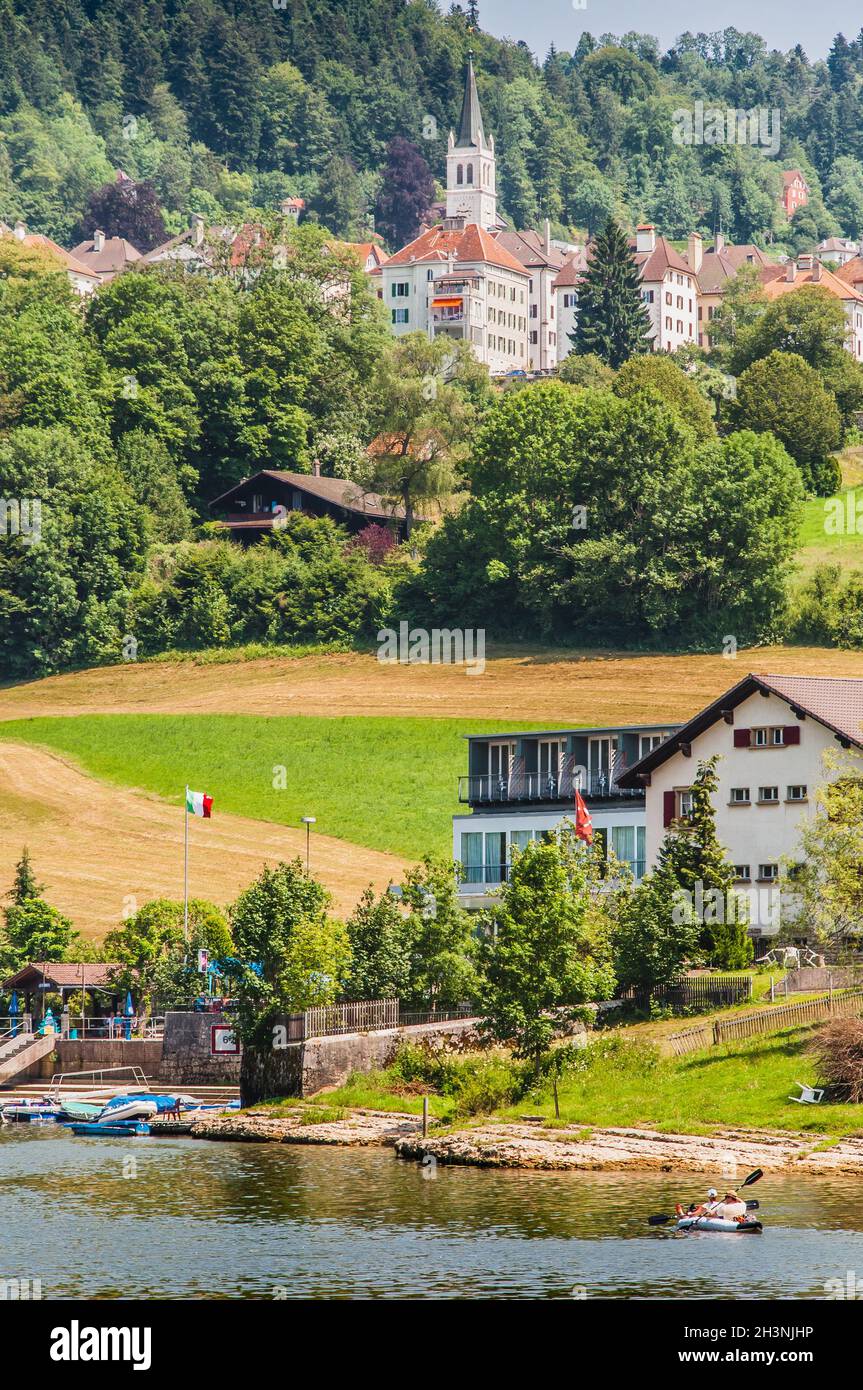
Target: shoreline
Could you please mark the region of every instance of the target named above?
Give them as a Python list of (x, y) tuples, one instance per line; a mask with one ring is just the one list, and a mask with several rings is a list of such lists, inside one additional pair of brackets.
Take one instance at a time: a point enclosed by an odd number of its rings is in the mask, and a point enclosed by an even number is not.
[[(356, 1109), (342, 1118), (309, 1122), (302, 1114), (275, 1117), (254, 1108), (248, 1112), (196, 1121), (188, 1132), (195, 1138), (213, 1141), (391, 1147), (401, 1160), (421, 1162), (431, 1157), (441, 1164), (546, 1171), (719, 1172), (731, 1180), (738, 1170), (795, 1171), (810, 1174), (863, 1174), (863, 1137), (833, 1139), (796, 1132), (722, 1128), (709, 1135), (665, 1134), (648, 1128), (551, 1125), (527, 1121), (499, 1122), (489, 1120), (472, 1127), (422, 1135), (422, 1117), (407, 1113)], [(172, 1133), (166, 1125), (159, 1133)]]

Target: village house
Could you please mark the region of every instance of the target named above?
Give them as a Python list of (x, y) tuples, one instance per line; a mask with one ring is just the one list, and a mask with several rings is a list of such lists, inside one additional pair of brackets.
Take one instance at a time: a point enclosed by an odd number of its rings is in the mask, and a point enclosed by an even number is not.
[(92, 293), (98, 286), (100, 282), (99, 276), (91, 268), (84, 264), (73, 254), (65, 250), (50, 238), (42, 234), (28, 233), (26, 226), (22, 221), (17, 221), (12, 229), (0, 222), (0, 236), (11, 236), (24, 246), (43, 251), (58, 261), (66, 273), (70, 285), (75, 292), (83, 298)]
[(587, 255), (585, 250), (579, 249), (569, 254), (554, 281), (554, 289), (556, 308), (558, 364), (564, 360), (574, 348), (571, 335), (575, 332), (578, 310), (578, 288), (581, 278), (587, 267)]
[(106, 238), (103, 230), (96, 230), (92, 238), (83, 241), (74, 247), (70, 254), (97, 277), (99, 283), (107, 283), (133, 265), (142, 260), (141, 254), (133, 244), (123, 237)]
[(530, 277), (528, 287), (528, 369), (546, 372), (553, 370), (559, 362), (559, 332), (555, 283), (566, 258), (565, 253), (552, 244), (550, 230), (550, 222), (546, 218), (543, 237), (534, 231), (517, 232), (505, 230), (495, 233), (495, 240), (515, 257), (527, 271)]
[(859, 244), (849, 239), (832, 236), (821, 241), (816, 249), (816, 253), (821, 261), (832, 266), (842, 266), (859, 254)]
[(637, 228), (635, 240), (630, 244), (640, 276), (642, 298), (649, 312), (651, 345), (654, 351), (672, 352), (684, 344), (697, 342), (698, 274), (684, 257), (672, 247), (665, 237), (657, 235), (653, 224), (642, 224)]
[(321, 476), (320, 465), (316, 463), (312, 475), (276, 470), (262, 470), (242, 480), (210, 503), (210, 510), (226, 517), (218, 524), (237, 542), (245, 546), (280, 528), (288, 512), (300, 512), (314, 517), (328, 516), (354, 534), (373, 524), (389, 527), (399, 541), (405, 538), (405, 514), (401, 507), (388, 504), (380, 497), (347, 480)]
[(574, 820), (576, 790), (581, 795), (592, 819), (594, 839), (629, 867), (637, 882), (645, 872), (645, 799), (643, 785), (622, 786), (622, 773), (664, 742), (678, 726), (667, 724), (567, 729), (538, 732), (468, 736), (468, 773), (459, 779), (458, 798), (471, 812), (453, 816), (453, 857), (463, 868), (458, 897), (470, 909), (486, 907), (509, 874), (513, 853), (534, 840), (546, 839), (566, 820)]
[(765, 253), (753, 244), (729, 245), (721, 234), (716, 235), (713, 247), (704, 252), (702, 238), (698, 233), (690, 233), (684, 258), (698, 277), (698, 306), (697, 339), (699, 346), (709, 348), (709, 324), (720, 306), (725, 291), (743, 265), (752, 265), (759, 269), (773, 265)]
[(839, 273), (854, 265), (852, 261), (835, 273), (827, 268), (809, 252), (788, 260), (785, 265), (769, 265), (761, 268), (760, 275), (765, 296), (771, 300), (809, 285), (817, 285), (841, 301), (847, 325), (845, 345), (857, 362), (863, 360), (863, 293)]
[(783, 182), (782, 199), (783, 209), (790, 220), (798, 209), (807, 205), (809, 197), (810, 188), (799, 169), (783, 171), (782, 178)]
[(749, 674), (619, 775), (620, 790), (646, 792), (645, 861), (654, 866), (665, 832), (675, 819), (685, 818), (691, 807), (690, 788), (700, 762), (717, 755), (719, 788), (714, 805), (717, 834), (735, 870), (737, 891), (746, 891), (750, 906), (750, 932), (754, 937), (774, 935), (791, 903), (782, 901), (776, 886), (784, 863), (800, 862), (801, 852), (801, 826), (816, 814), (816, 789), (836, 775), (824, 766), (825, 752), (845, 750), (857, 757), (863, 749), (863, 679)]

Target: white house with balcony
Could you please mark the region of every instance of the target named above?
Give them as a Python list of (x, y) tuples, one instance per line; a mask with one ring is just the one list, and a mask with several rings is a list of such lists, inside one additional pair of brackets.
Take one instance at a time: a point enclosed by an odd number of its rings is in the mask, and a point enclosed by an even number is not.
[(645, 871), (646, 841), (645, 799), (643, 786), (622, 787), (620, 776), (673, 734), (676, 725), (660, 725), (557, 730), (474, 736), (468, 738), (468, 773), (459, 780), (459, 801), (470, 810), (453, 818), (453, 856), (462, 867), (460, 902), (471, 910), (487, 906), (508, 876), (513, 854), (532, 840), (552, 835), (565, 820), (574, 818), (575, 791), (580, 792), (590, 812), (595, 838), (629, 866), (637, 882)]
[[(718, 754), (718, 792), (714, 806), (717, 833), (735, 870), (737, 891), (747, 893), (751, 934), (755, 937), (776, 935), (785, 912), (793, 925), (794, 903), (776, 888), (783, 866), (802, 859), (801, 828), (816, 812), (816, 789), (837, 774), (825, 766), (824, 753), (843, 750), (856, 760), (863, 749), (863, 679), (750, 674), (619, 775), (621, 790), (643, 790), (646, 802), (645, 856), (648, 866), (654, 866), (664, 835), (673, 820), (687, 816), (690, 806), (690, 790), (699, 762)], [(793, 934), (805, 939), (805, 924), (798, 923)]]

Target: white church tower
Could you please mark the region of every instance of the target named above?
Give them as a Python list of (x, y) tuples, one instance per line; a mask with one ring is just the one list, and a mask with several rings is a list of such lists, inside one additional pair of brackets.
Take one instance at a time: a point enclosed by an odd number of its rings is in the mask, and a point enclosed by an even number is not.
[(485, 230), (493, 230), (499, 227), (496, 208), (496, 163), (493, 134), (486, 141), (472, 59), (469, 55), (461, 120), (457, 139), (451, 130), (448, 138), (446, 217), (476, 224)]

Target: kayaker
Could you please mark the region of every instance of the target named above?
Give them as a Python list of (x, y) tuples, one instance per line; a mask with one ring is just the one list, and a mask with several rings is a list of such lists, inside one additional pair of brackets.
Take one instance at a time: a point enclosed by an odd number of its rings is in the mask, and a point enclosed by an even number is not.
[(718, 1219), (735, 1220), (742, 1220), (746, 1218), (747, 1212), (746, 1203), (733, 1190), (726, 1193), (723, 1201), (716, 1206), (712, 1214)]
[(687, 1210), (678, 1202), (675, 1209), (677, 1215), (693, 1217), (698, 1216), (713, 1215), (718, 1204), (718, 1194), (716, 1189), (711, 1187), (707, 1193), (707, 1200), (698, 1206), (693, 1205)]

